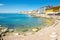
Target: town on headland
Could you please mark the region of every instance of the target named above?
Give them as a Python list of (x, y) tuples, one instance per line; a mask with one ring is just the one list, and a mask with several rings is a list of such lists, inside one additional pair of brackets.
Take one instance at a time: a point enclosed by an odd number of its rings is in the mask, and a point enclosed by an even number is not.
[(22, 11), (19, 13), (24, 14), (30, 15), (34, 17), (47, 17), (47, 18), (54, 15), (59, 16), (60, 14), (60, 6), (46, 6), (42, 7), (38, 8), (40, 9), (34, 10)]

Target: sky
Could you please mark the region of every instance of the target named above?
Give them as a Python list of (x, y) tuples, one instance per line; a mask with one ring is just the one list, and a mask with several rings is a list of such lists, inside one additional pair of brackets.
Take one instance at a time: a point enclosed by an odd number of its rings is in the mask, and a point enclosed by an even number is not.
[(32, 10), (36, 10), (43, 6), (51, 5), (52, 6), (60, 6), (60, 0), (0, 0), (0, 13), (16, 13), (22, 11)]

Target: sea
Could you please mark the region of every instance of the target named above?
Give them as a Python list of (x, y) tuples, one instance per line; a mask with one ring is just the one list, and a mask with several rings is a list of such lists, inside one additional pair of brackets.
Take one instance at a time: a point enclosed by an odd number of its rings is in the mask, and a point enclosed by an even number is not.
[[(0, 13), (0, 25), (2, 25), (2, 27), (7, 27), (11, 29), (15, 29), (17, 31), (21, 31), (27, 29), (38, 27), (43, 27), (44, 25), (44, 28), (47, 24), (46, 23), (46, 18), (42, 18), (32, 17), (29, 15), (24, 14), (12, 13)], [(51, 20), (50, 19), (50, 21), (51, 21)]]

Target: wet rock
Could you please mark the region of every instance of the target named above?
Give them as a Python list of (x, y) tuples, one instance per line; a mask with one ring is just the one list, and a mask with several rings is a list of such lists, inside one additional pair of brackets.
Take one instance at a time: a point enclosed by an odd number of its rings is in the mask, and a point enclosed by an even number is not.
[(8, 31), (10, 32), (14, 32), (14, 29), (9, 29)]

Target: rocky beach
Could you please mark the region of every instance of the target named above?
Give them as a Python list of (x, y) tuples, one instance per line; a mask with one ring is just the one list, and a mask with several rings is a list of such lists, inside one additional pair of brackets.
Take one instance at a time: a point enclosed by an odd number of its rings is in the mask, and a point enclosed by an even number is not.
[[(54, 24), (48, 27), (46, 27), (36, 32), (32, 33), (33, 32), (26, 32), (25, 34), (13, 33), (15, 32), (9, 33), (10, 34), (5, 36), (4, 35), (3, 40), (60, 40), (60, 19), (54, 18), (55, 19)], [(32, 30), (34, 31), (35, 30), (36, 31), (37, 29)]]

